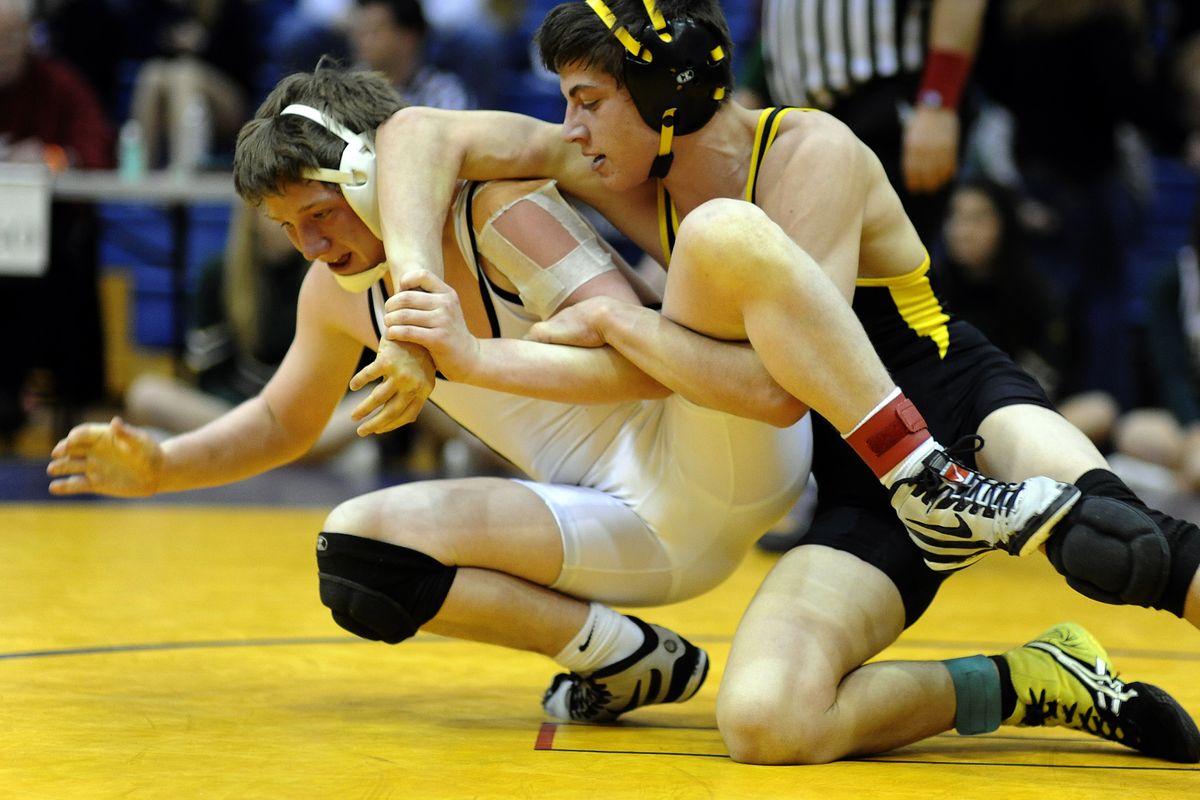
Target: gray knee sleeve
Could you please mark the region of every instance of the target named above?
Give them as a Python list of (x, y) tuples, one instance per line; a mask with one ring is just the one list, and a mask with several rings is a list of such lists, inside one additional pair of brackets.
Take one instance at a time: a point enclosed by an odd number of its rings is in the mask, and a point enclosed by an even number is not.
[(400, 546), (361, 537), (337, 533), (321, 533), (317, 541), (317, 557), (321, 602), (331, 610), (333, 619), (343, 628), (363, 638), (394, 644), (411, 637), (440, 610), (454, 580), (457, 568), (447, 566), (425, 554)]
[(1072, 588), (1084, 595), (1102, 602), (1155, 607), (1167, 587), (1171, 568), (1171, 552), (1167, 538), (1150, 517), (1130, 504), (1107, 497), (1087, 496), (1081, 500), (1046, 543), (1046, 550), (1051, 562)]

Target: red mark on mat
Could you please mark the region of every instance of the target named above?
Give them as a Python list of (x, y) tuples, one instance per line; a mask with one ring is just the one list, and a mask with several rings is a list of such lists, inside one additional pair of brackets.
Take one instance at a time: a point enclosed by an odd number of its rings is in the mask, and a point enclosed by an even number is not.
[(534, 750), (549, 750), (553, 749), (553, 741), (558, 725), (557, 723), (543, 723), (540, 728), (535, 744)]

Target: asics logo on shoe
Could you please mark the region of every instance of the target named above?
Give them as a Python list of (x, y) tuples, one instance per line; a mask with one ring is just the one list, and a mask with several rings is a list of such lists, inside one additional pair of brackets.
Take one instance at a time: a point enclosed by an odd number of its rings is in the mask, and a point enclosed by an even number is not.
[(957, 521), (957, 525), (953, 527), (922, 522), (918, 520), (908, 519), (907, 523), (911, 526), (915, 525), (934, 533), (939, 533), (958, 538), (970, 539), (973, 535), (968, 523), (961, 515), (956, 513), (955, 517)]
[[(1052, 643), (1036, 640), (1025, 645), (1046, 652), (1081, 683), (1093, 696), (1096, 705), (1105, 710), (1110, 710), (1114, 713), (1120, 713), (1121, 704), (1138, 696), (1137, 690), (1126, 687), (1122, 681), (1109, 674), (1107, 665), (1103, 659), (1097, 658), (1094, 665), (1088, 665), (1071, 656)], [(1070, 643), (1069, 633), (1063, 640), (1064, 645)]]

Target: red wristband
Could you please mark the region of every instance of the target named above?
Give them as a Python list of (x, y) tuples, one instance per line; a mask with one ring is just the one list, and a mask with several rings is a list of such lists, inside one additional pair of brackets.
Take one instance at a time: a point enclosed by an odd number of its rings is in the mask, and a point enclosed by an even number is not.
[(967, 55), (957, 52), (945, 50), (933, 50), (928, 53), (921, 84), (917, 97), (919, 104), (950, 109), (957, 108), (970, 72), (971, 60)]

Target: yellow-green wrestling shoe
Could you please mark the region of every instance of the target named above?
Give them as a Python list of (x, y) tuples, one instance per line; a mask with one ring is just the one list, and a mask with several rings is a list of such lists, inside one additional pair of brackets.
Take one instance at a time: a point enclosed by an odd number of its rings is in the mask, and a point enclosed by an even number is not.
[(1004, 723), (1026, 726), (1065, 726), (1123, 744), (1151, 756), (1181, 763), (1200, 763), (1200, 733), (1188, 713), (1168, 694), (1158, 687), (1140, 682), (1124, 683), (1112, 672), (1107, 652), (1094, 636), (1077, 624), (1063, 622), (1023, 646), (1004, 653), (1018, 701), (1014, 712)]

